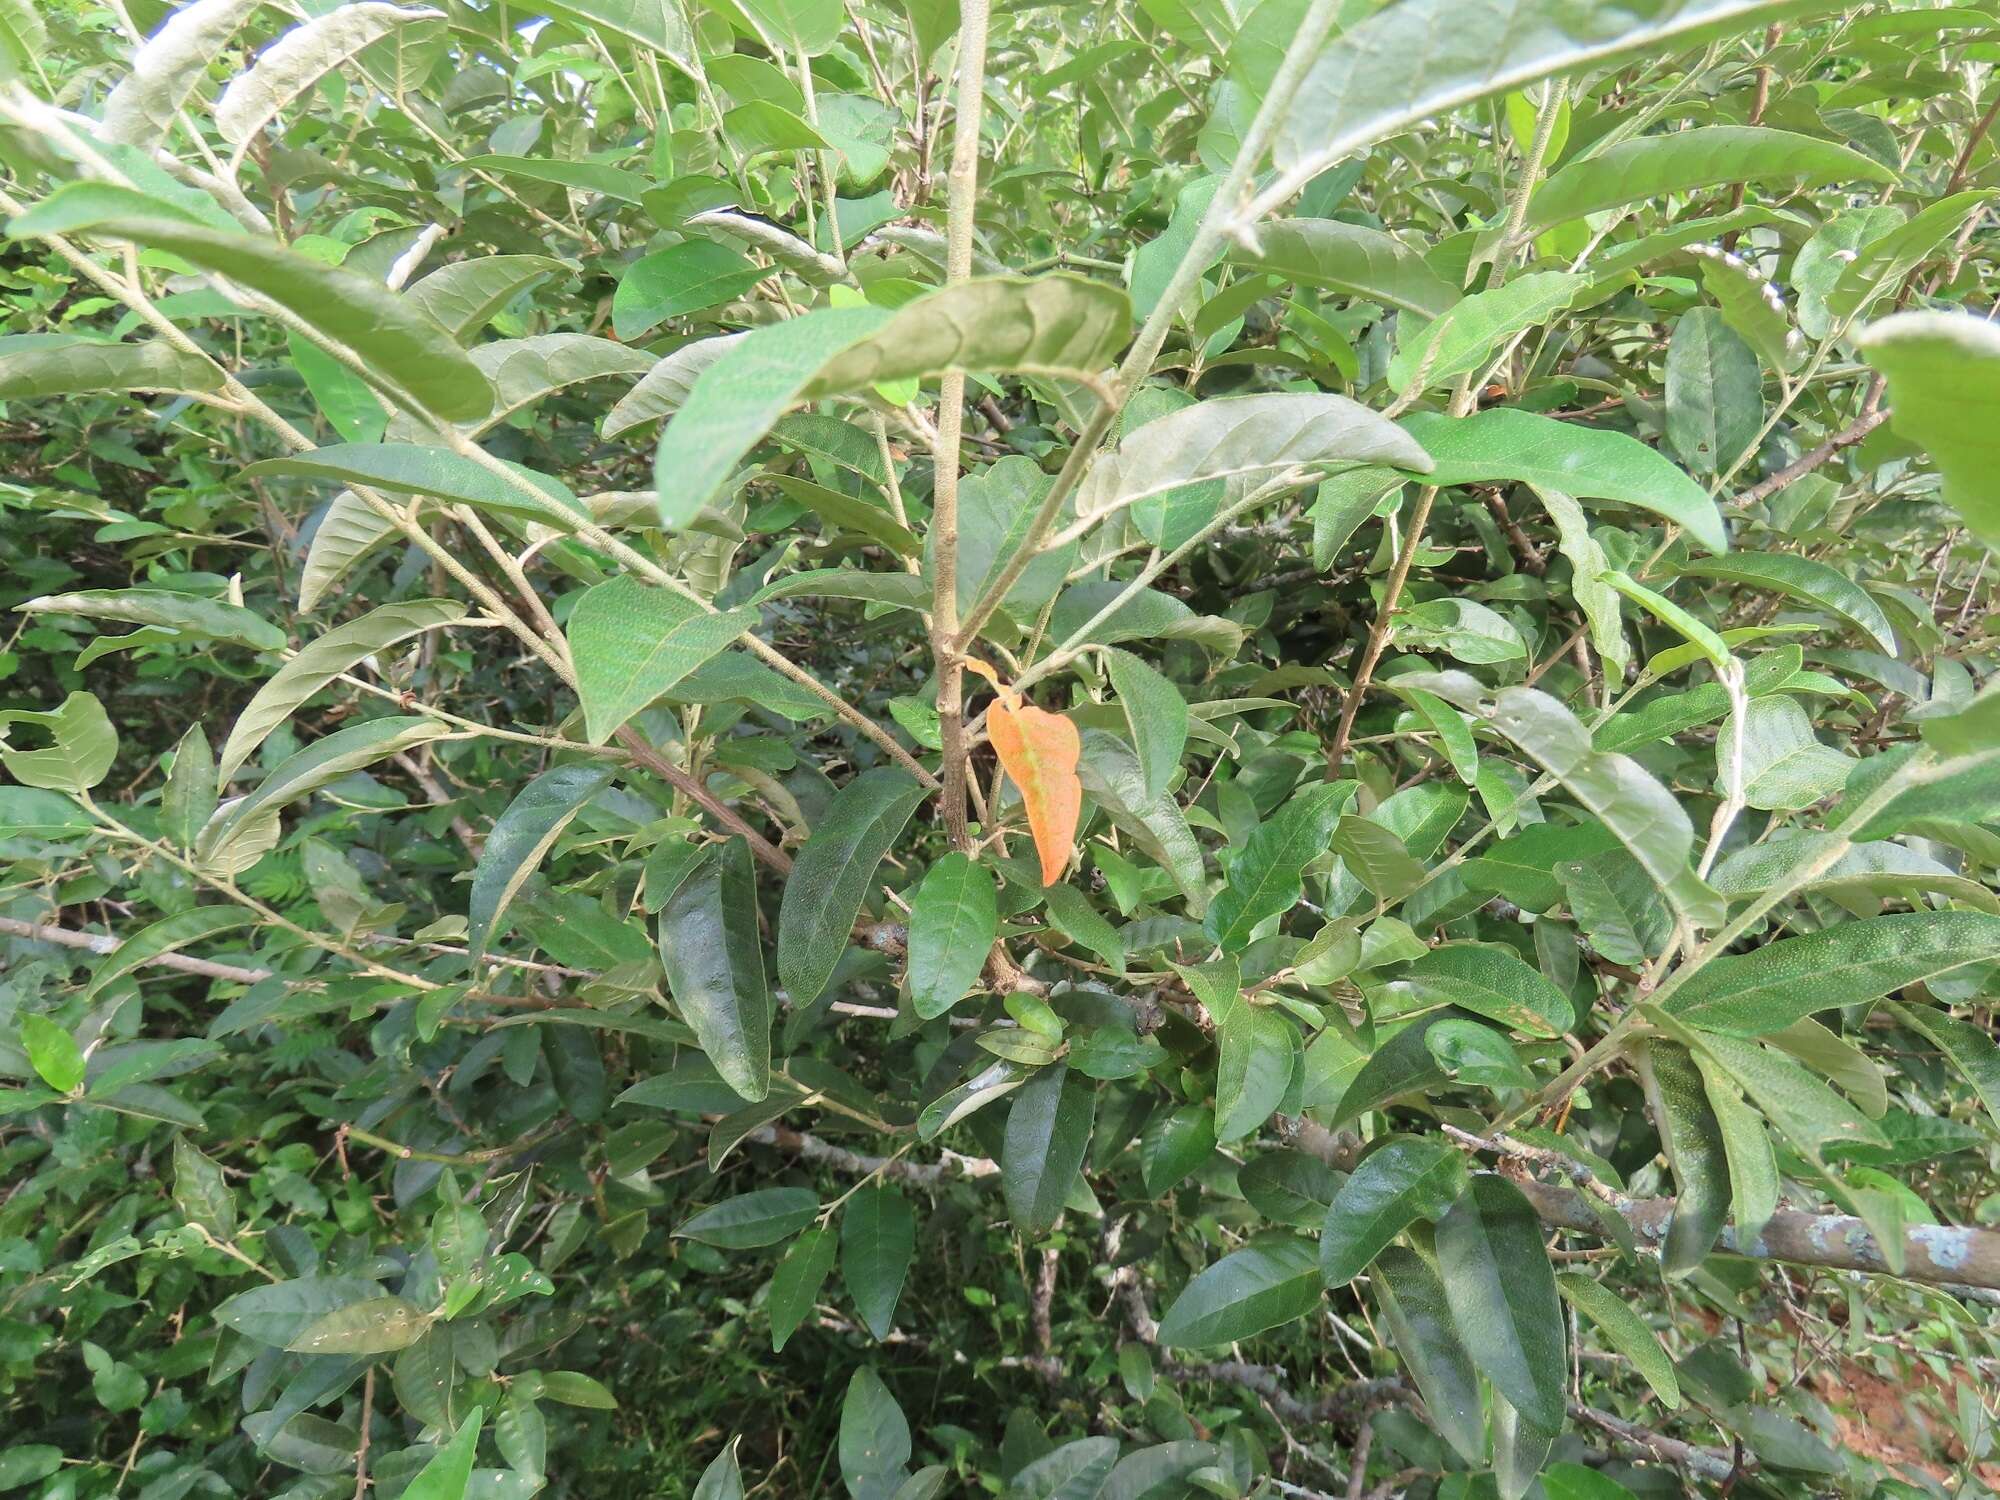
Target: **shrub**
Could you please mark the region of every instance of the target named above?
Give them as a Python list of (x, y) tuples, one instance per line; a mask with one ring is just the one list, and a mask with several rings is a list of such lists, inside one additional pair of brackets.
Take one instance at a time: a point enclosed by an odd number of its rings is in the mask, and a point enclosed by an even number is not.
[(1992, 615), (2000, 340), (1990, 326), (1994, 21), (1985, 11), (1742, 0), (1184, 0), (989, 11), (987, 0), (571, 0), (533, 5), (0, 0), (0, 440), (10, 636), (0, 660), (0, 1492), (47, 1497), (945, 1496), (1178, 1497), (1990, 1494), (1996, 1348), (2000, 733)]

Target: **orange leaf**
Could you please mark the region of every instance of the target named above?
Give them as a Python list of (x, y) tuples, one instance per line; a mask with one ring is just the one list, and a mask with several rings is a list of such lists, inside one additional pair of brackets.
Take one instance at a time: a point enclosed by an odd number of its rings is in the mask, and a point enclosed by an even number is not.
[(1080, 735), (1069, 719), (1021, 701), (1016, 694), (1002, 687), (1001, 696), (988, 708), (987, 732), (1003, 767), (1020, 791), (1040, 860), (1044, 886), (1060, 880), (1068, 863), (1080, 817), (1082, 790), (1077, 771), (1080, 754)]

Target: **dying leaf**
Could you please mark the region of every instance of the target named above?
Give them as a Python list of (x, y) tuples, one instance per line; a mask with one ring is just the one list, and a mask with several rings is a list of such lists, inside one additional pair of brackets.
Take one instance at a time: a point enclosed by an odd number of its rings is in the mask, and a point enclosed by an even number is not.
[(968, 660), (966, 666), (993, 681), (998, 696), (987, 713), (988, 734), (1000, 761), (1021, 794), (1041, 864), (1044, 886), (1056, 883), (1067, 867), (1080, 818), (1082, 790), (1078, 772), (1081, 748), (1079, 729), (1067, 718), (1024, 701), (982, 663)]

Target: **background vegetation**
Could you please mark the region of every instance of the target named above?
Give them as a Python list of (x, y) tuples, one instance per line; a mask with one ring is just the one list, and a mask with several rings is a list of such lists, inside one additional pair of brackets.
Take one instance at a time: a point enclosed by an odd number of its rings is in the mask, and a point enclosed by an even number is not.
[(2000, 1287), (2000, 721), (1990, 548), (2000, 544), (2000, 337), (1990, 325), (2000, 15), (1988, 7), (1714, 0), (1137, 0), (1081, 5), (932, 0), (570, 0), (557, 3), (0, 0), (0, 768), (0, 1494), (45, 1497), (943, 1496), (1619, 1500), (1661, 1494), (1980, 1497), (1993, 1491)]

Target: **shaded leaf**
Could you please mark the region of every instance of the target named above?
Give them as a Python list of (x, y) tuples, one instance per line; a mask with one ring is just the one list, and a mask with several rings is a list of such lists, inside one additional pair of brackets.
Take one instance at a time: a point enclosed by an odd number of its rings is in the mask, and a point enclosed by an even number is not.
[(928, 792), (900, 769), (880, 767), (863, 773), (841, 789), (801, 850), (784, 890), (778, 922), (777, 959), (779, 978), (794, 1005), (808, 1005), (826, 989), (882, 860)]

